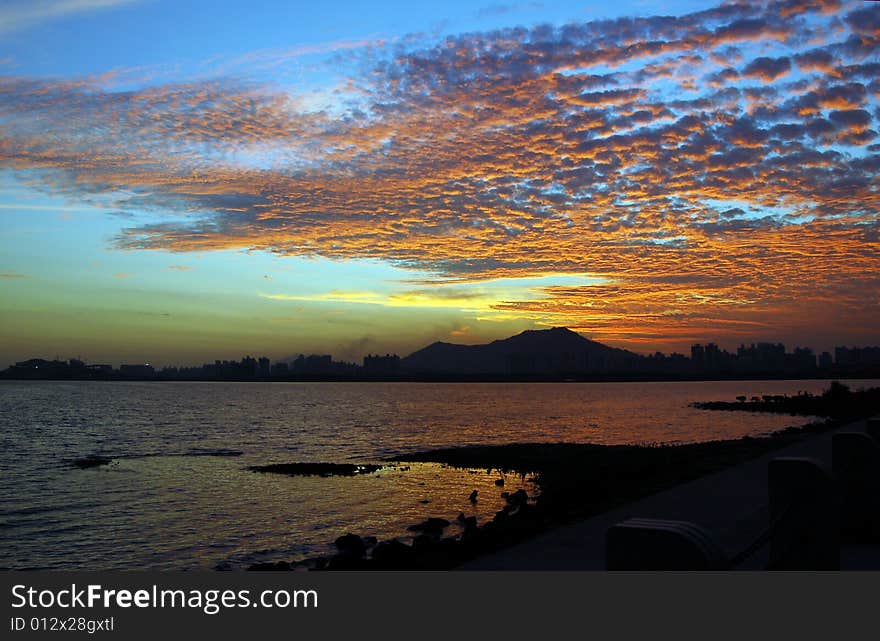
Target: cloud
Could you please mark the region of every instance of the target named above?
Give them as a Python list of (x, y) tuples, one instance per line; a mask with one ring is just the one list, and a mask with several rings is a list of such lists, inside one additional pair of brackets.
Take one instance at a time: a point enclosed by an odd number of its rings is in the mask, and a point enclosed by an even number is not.
[(822, 49), (813, 49), (794, 56), (794, 60), (799, 68), (804, 71), (817, 71), (828, 74), (832, 74), (835, 69), (836, 58), (829, 51)]
[(833, 124), (839, 128), (844, 128), (859, 131), (866, 129), (872, 121), (872, 117), (870, 113), (865, 110), (859, 109), (851, 109), (847, 110), (834, 110), (829, 113), (829, 118)]
[(120, 272), (112, 274), (114, 278), (122, 279), (126, 279), (132, 277), (132, 274), (128, 273)]
[(273, 294), (259, 293), (260, 297), (271, 300), (366, 305), (376, 305), (386, 307), (431, 308), (446, 308), (490, 312), (493, 305), (500, 302), (498, 296), (482, 291), (471, 291), (455, 288), (453, 289), (427, 289), (396, 291), (385, 294), (371, 291), (356, 291), (336, 290), (314, 294)]
[(875, 38), (880, 37), (880, 13), (875, 5), (867, 4), (867, 5), (848, 14), (845, 19), (849, 27), (856, 33), (860, 35)]
[(681, 336), (695, 336), (717, 325), (734, 334), (752, 323), (800, 323), (798, 305), (833, 305), (849, 318), (879, 316), (857, 292), (876, 291), (878, 248), (866, 231), (880, 209), (876, 180), (878, 97), (872, 30), (852, 28), (853, 4), (787, 2), (778, 4), (726, 3), (687, 15), (641, 17), (452, 35), (437, 42), (403, 39), (393, 46), (365, 48), (365, 72), (346, 83), (337, 112), (309, 109), (297, 95), (238, 76), (113, 92), (89, 79), (0, 78), (0, 165), (24, 175), (34, 188), (120, 212), (139, 212), (112, 241), (116, 249), (184, 252), (241, 249), (291, 256), (381, 260), (430, 274), (429, 282), (472, 285), (551, 274), (592, 274), (599, 282), (570, 287), (520, 287), (521, 300), (496, 294), (438, 293), (420, 285), (388, 294), (346, 291), (263, 295), (275, 300), (468, 308), (585, 328), (608, 340), (667, 335), (672, 317)]
[(826, 14), (832, 14), (840, 9), (841, 5), (840, 0), (780, 0), (776, 5), (781, 16), (785, 18), (799, 15), (810, 12), (816, 12)]
[(712, 86), (719, 87), (725, 86), (734, 81), (738, 80), (740, 76), (739, 72), (731, 67), (727, 67), (719, 71), (711, 74), (707, 76), (707, 80)]
[(47, 21), (59, 19), (68, 16), (100, 10), (133, 3), (140, 0), (7, 0), (0, 9), (0, 33), (6, 33), (23, 30)]
[(253, 51), (227, 59), (217, 57), (206, 60), (205, 64), (211, 65), (216, 73), (222, 75), (236, 75), (243, 71), (252, 73), (256, 70), (265, 71), (271, 71), (286, 63), (307, 57), (324, 56), (346, 52), (352, 52), (360, 50), (381, 49), (393, 43), (394, 39), (387, 41), (383, 39), (365, 39), (337, 40), (300, 45), (288, 48), (276, 48)]
[(318, 294), (302, 295), (276, 294), (259, 294), (260, 297), (272, 300), (285, 301), (328, 302), (354, 304), (383, 304), (385, 298), (376, 292), (364, 291), (357, 291), (331, 290), (333, 291)]
[(781, 76), (787, 74), (791, 68), (791, 60), (787, 57), (776, 58), (760, 57), (753, 60), (743, 69), (742, 74), (745, 76), (756, 77), (768, 82), (775, 80)]
[(478, 9), (475, 14), (478, 18), (494, 17), (506, 15), (522, 9), (540, 9), (544, 7), (543, 3), (537, 2), (531, 2), (529, 3), (497, 4), (492, 4)]
[(4, 273), (0, 273), (0, 279), (27, 279), (31, 278), (31, 276), (24, 274), (13, 272), (8, 272)]
[(454, 339), (464, 339), (474, 337), (470, 326), (461, 326), (460, 328), (454, 329), (449, 332), (450, 337)]
[(190, 271), (194, 269), (192, 266), (184, 265), (173, 264), (168, 266), (168, 269), (172, 271), (185, 272)]

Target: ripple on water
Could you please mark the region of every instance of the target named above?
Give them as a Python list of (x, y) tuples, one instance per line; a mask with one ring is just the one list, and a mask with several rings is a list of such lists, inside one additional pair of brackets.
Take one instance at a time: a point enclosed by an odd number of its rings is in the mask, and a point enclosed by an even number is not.
[[(593, 384), (372, 384), (104, 383), (0, 381), (0, 470), (11, 482), (0, 488), (0, 567), (208, 569), (225, 562), (242, 565), (259, 560), (255, 556), (273, 554), (292, 560), (332, 551), (332, 540), (348, 532), (385, 538), (406, 535), (406, 527), (432, 516), (454, 520), (460, 511), (483, 522), (503, 506), (501, 491), (514, 491), (528, 482), (508, 475), (503, 489), (494, 484), (500, 473), (417, 464), (354, 477), (279, 477), (247, 471), (249, 466), (281, 461), (374, 463), (392, 455), (438, 447), (547, 440), (603, 443), (692, 442), (761, 434), (805, 421), (787, 416), (707, 412), (689, 407), (691, 402), (825, 389), (827, 381)], [(72, 460), (98, 454), (114, 458), (112, 465), (82, 470), (71, 467)], [(467, 500), (474, 488), (480, 495), (476, 506)], [(850, 383), (853, 387), (877, 385), (876, 380)]]

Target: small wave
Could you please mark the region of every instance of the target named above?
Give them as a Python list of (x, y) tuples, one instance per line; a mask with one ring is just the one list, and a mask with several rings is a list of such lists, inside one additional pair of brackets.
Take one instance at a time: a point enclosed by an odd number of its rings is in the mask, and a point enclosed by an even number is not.
[(224, 448), (217, 449), (193, 448), (180, 456), (203, 456), (226, 457), (237, 457), (241, 456), (245, 453), (241, 450), (223, 449)]

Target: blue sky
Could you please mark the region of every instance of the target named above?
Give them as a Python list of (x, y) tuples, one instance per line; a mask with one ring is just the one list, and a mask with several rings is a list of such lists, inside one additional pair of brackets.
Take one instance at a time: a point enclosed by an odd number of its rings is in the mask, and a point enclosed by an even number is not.
[[(571, 21), (641, 15), (686, 13), (706, 5), (696, 1), (636, 2), (560, 2), (556, 1), (482, 4), (457, 0), (425, 3), (405, 1), (366, 2), (353, 0), (320, 3), (306, 2), (191, 0), (184, 2), (156, 0), (10, 0), (0, 12), (0, 28), (4, 35), (0, 50), (6, 68), (20, 74), (44, 76), (79, 76), (102, 74), (115, 69), (153, 66), (170, 76), (206, 72), (214, 60), (225, 61), (262, 50), (290, 51), (310, 47), (329, 51), (345, 43), (417, 37), (423, 41), (470, 31), (487, 31), (503, 27), (543, 23), (562, 24)], [(300, 57), (312, 59), (323, 56), (305, 54)]]

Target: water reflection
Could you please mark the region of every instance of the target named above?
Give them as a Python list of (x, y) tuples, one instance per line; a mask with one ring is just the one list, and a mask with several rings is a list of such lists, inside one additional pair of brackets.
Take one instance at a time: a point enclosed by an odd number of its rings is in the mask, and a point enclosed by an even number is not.
[[(407, 535), (406, 527), (433, 515), (453, 521), (460, 512), (484, 522), (505, 504), (500, 492), (532, 487), (526, 480), (508, 475), (503, 488), (495, 485), (499, 472), (453, 469), (434, 464), (387, 467), (373, 474), (350, 477), (294, 477), (250, 472), (247, 466), (282, 462), (376, 462), (389, 455), (435, 447), (469, 444), (550, 441), (613, 443), (695, 441), (764, 433), (804, 421), (788, 416), (697, 411), (688, 405), (694, 401), (823, 390), (825, 381), (590, 384), (326, 384), (7, 382), (0, 383), (0, 471), (6, 481), (0, 491), (0, 568), (166, 569), (210, 568), (226, 561), (236, 566), (267, 560), (296, 559), (330, 552), (333, 539), (347, 532), (384, 538)], [(74, 460), (97, 455), (114, 459), (107, 465), (77, 470)], [(474, 505), (467, 498), (476, 488), (480, 500)]]

